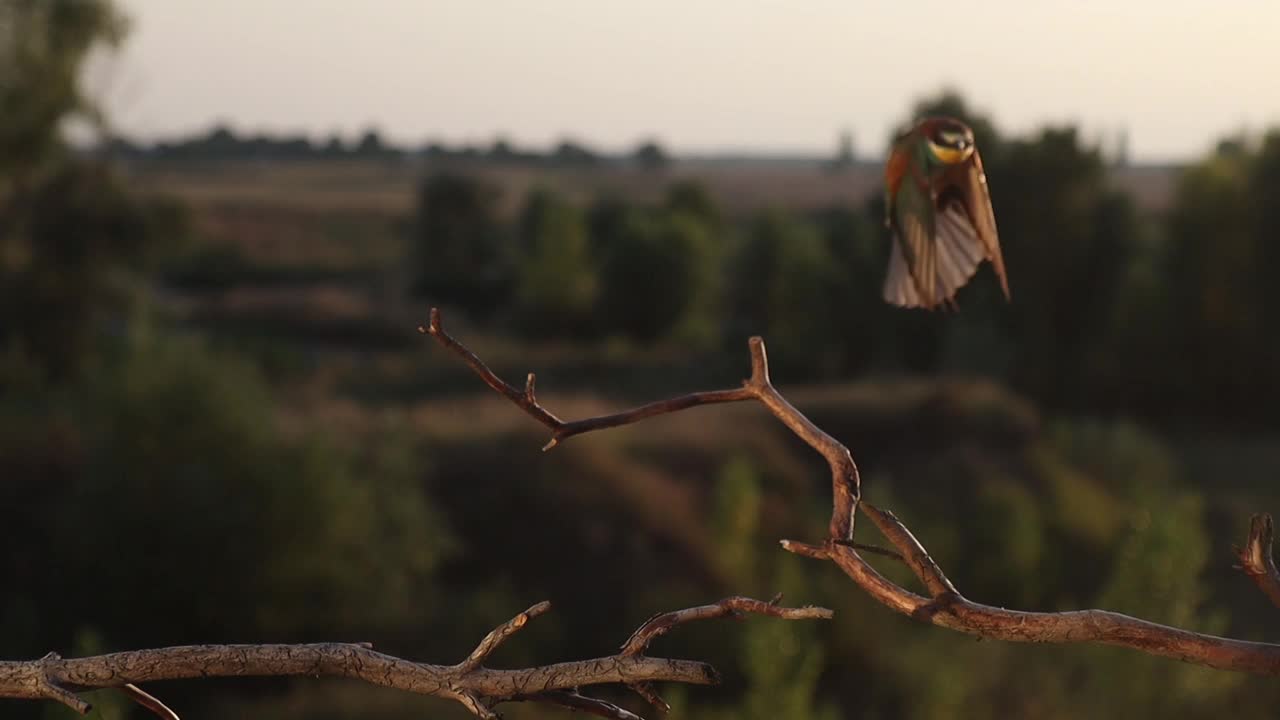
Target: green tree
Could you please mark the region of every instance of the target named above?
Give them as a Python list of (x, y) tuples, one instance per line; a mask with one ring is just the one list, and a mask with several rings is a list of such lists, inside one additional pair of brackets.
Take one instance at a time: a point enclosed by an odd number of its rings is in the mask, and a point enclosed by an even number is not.
[(601, 257), (609, 246), (616, 241), (625, 228), (635, 209), (626, 199), (615, 193), (605, 193), (595, 198), (586, 211), (586, 219), (592, 256)]
[(524, 332), (565, 336), (583, 335), (589, 332), (593, 306), (597, 296), (597, 279), (590, 252), (585, 220), (581, 212), (550, 191), (538, 189), (530, 192), (521, 221), (521, 258), (515, 298), (515, 307), (520, 327)]
[(620, 230), (609, 244), (601, 250), (600, 276), (599, 321), (600, 326), (619, 330), (637, 341), (648, 342), (668, 334), (684, 321), (696, 321), (689, 315), (701, 311), (704, 325), (709, 322), (709, 301), (714, 295), (716, 256), (708, 228), (693, 216), (663, 212), (648, 213), (634, 211), (629, 214)]
[[(256, 370), (236, 356), (215, 354), (193, 341), (142, 338), (131, 341), (118, 357), (61, 392), (39, 391), (0, 402), (0, 468), (6, 476), (0, 508), (0, 535), (17, 560), (0, 566), (25, 592), (0, 599), (0, 626), (29, 653), (39, 646), (65, 646), (82, 627), (96, 628), (112, 647), (159, 645), (233, 637), (294, 638), (321, 631), (373, 632), (384, 628), (421, 626), (422, 606), (434, 597), (429, 576), (448, 547), (448, 534), (417, 486), (418, 461), (404, 435), (393, 432), (369, 446), (315, 435), (286, 436), (273, 417), (271, 394)], [(57, 573), (23, 558), (48, 557), (57, 563)]]
[(495, 188), (478, 178), (450, 172), (429, 175), (422, 183), (419, 190), (413, 244), (417, 291), (435, 302), (452, 303), (480, 316), (488, 316), (509, 300), (514, 280), (514, 271), (510, 240), (498, 217), (499, 194)]
[(667, 189), (664, 204), (664, 208), (674, 213), (685, 214), (697, 219), (706, 225), (709, 230), (718, 235), (724, 231), (724, 218), (721, 210), (704, 183), (694, 180), (681, 180), (671, 184)]
[(836, 304), (840, 271), (824, 239), (813, 225), (779, 211), (768, 211), (756, 219), (733, 257), (729, 293), (730, 330), (727, 336), (735, 338), (760, 334), (783, 347), (804, 349), (775, 359), (782, 367), (790, 364), (812, 370), (832, 370), (840, 357), (832, 326), (841, 309)]
[[(832, 339), (839, 347), (841, 369), (850, 372), (862, 371), (878, 363), (906, 364), (904, 348), (913, 344), (908, 323), (918, 319), (917, 315), (898, 312), (882, 300), (882, 289), (891, 241), (882, 225), (873, 219), (882, 205), (878, 201), (874, 207), (862, 211), (851, 208), (833, 208), (818, 212), (814, 219), (820, 228), (832, 265)], [(912, 347), (911, 362), (919, 362), (931, 353)]]
[(116, 46), (124, 37), (126, 22), (107, 0), (16, 0), (0, 5), (0, 343), (10, 351), (28, 355), (48, 373), (65, 378), (87, 364), (98, 339), (120, 321), (133, 302), (145, 262), (162, 240), (176, 241), (182, 233), (181, 213), (172, 203), (141, 201), (126, 192), (107, 168), (69, 153), (63, 129), (70, 120), (86, 120), (100, 129), (103, 117), (82, 88), (81, 75), (86, 58), (95, 48)]
[(84, 90), (81, 80), (84, 62), (94, 48), (117, 46), (125, 36), (127, 23), (110, 0), (8, 0), (0, 5), (0, 199), (33, 180), (33, 174), (57, 161), (67, 151), (61, 128), (68, 119), (79, 118), (98, 124), (102, 114)]
[(22, 211), (24, 254), (0, 269), (0, 326), (10, 345), (31, 356), (51, 375), (64, 378), (80, 370), (93, 355), (97, 339), (141, 299), (143, 276), (162, 241), (176, 241), (185, 236), (185, 214), (181, 207), (161, 200), (144, 202), (125, 191), (108, 167), (88, 162), (67, 164), (32, 190)]
[[(672, 698), (680, 716), (709, 720), (725, 718), (744, 718), (748, 720), (832, 720), (838, 716), (836, 706), (820, 700), (819, 682), (825, 659), (817, 630), (812, 624), (748, 622), (742, 630), (741, 648), (737, 654), (739, 669), (746, 680), (746, 692), (733, 706), (689, 709), (683, 692), (678, 691)], [(811, 584), (797, 564), (788, 562), (761, 542), (760, 529), (764, 498), (760, 472), (744, 458), (736, 458), (723, 465), (717, 482), (711, 521), (717, 547), (726, 551), (719, 558), (726, 574), (738, 587), (770, 585), (793, 597), (810, 589)]]
[(666, 152), (656, 140), (647, 140), (640, 144), (633, 153), (633, 160), (641, 168), (647, 170), (661, 170), (669, 165), (670, 159)]
[[(1259, 261), (1254, 271), (1261, 289), (1258, 312), (1264, 327), (1274, 328), (1280, 319), (1280, 284), (1273, 281), (1280, 271), (1280, 243), (1276, 242), (1280, 235), (1280, 203), (1275, 202), (1280, 195), (1280, 126), (1269, 131), (1262, 139), (1252, 169), (1250, 185)], [(1280, 361), (1280, 339), (1275, 332), (1265, 332), (1261, 334), (1265, 344), (1262, 352), (1272, 368)], [(1280, 384), (1271, 379), (1270, 389), (1274, 392), (1280, 391)], [(1270, 379), (1270, 374), (1263, 377)]]
[(1245, 143), (1223, 143), (1212, 156), (1185, 171), (1179, 181), (1168, 225), (1165, 296), (1173, 322), (1166, 324), (1172, 335), (1178, 374), (1196, 381), (1178, 389), (1195, 409), (1214, 412), (1255, 407), (1254, 400), (1274, 387), (1272, 366), (1263, 349), (1270, 331), (1260, 311), (1265, 287), (1273, 283), (1262, 269), (1265, 244), (1259, 236), (1253, 182), (1255, 158)]
[(1096, 147), (1083, 146), (1075, 128), (1044, 129), (1036, 139), (1008, 142), (1000, 162), (987, 168), (1007, 266), (1017, 270), (1010, 283), (1015, 300), (1005, 311), (1018, 345), (1013, 381), (1056, 407), (1079, 406), (1088, 400), (1098, 354), (1108, 352), (1109, 334), (1139, 238), (1140, 229), (1136, 210), (1130, 197), (1108, 187), (1104, 161)]

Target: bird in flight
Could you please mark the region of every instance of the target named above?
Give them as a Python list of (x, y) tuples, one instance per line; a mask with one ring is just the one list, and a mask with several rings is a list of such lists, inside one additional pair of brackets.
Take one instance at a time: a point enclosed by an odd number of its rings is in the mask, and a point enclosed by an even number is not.
[(1010, 295), (986, 178), (971, 128), (951, 117), (928, 117), (896, 139), (885, 168), (886, 196), (886, 223), (893, 233), (893, 247), (882, 295), (887, 302), (902, 307), (932, 309), (940, 305), (955, 306), (955, 292), (972, 278), (982, 260), (990, 261), (1008, 301)]

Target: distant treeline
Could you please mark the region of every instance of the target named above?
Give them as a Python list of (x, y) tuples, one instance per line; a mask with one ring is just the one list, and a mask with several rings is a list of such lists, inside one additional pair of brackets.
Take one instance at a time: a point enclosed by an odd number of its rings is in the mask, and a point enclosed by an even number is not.
[(1000, 135), (990, 118), (974, 112), (954, 93), (920, 102), (909, 117), (945, 114), (967, 119), (975, 131), (991, 184), (1014, 301), (1006, 303), (986, 269), (961, 291), (959, 314), (909, 312), (888, 306), (880, 296), (889, 250), (882, 197), (802, 213), (767, 209), (745, 218), (725, 217), (706, 187), (684, 178), (654, 205), (603, 193), (585, 204), (547, 187), (534, 187), (514, 223), (502, 216), (502, 190), (481, 175), (448, 169), (427, 176), (420, 189), (414, 236), (418, 290), (431, 303), (444, 303), (534, 337), (600, 338), (621, 335), (641, 345), (670, 339), (686, 347), (723, 347), (735, 353), (744, 337), (758, 333), (790, 351), (777, 362), (799, 365), (809, 378), (839, 378), (878, 373), (977, 374), (996, 378), (1048, 408), (1061, 411), (1264, 420), (1280, 400), (1280, 340), (1274, 330), (1280, 320), (1280, 245), (1280, 129), (1256, 138), (1225, 138), (1211, 154), (1180, 172), (1168, 210), (1147, 213), (1111, 176), (1112, 161), (1074, 127), (1047, 127), (1023, 136)]
[(240, 134), (225, 125), (216, 125), (204, 134), (182, 139), (149, 143), (118, 137), (106, 142), (104, 150), (112, 156), (127, 158), (230, 160), (262, 159), (281, 160), (384, 159), (410, 157), (549, 166), (587, 166), (622, 163), (654, 168), (665, 166), (670, 160), (669, 153), (654, 139), (641, 140), (629, 153), (608, 154), (571, 139), (562, 140), (552, 148), (545, 150), (518, 147), (505, 138), (499, 137), (487, 146), (455, 145), (432, 141), (418, 147), (398, 146), (389, 142), (375, 129), (366, 130), (357, 140), (349, 141), (336, 134), (318, 142), (301, 135)]

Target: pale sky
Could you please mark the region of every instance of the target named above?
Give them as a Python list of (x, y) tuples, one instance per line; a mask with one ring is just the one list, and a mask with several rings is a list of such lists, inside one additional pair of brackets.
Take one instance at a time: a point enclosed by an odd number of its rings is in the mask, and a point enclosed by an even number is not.
[(860, 154), (880, 155), (889, 128), (905, 115), (914, 99), (950, 83), (1007, 132), (1022, 132), (1049, 122), (1076, 122), (1089, 134), (1129, 128), (1131, 153), (1138, 160), (1188, 159), (1206, 150), (1224, 133), (1280, 126), (1280, 0), (917, 0), (907, 1), (807, 0), (117, 0), (135, 23), (123, 53), (93, 69), (90, 83), (107, 103), (116, 126), (129, 135), (155, 139), (202, 131), (223, 119), (244, 130), (301, 131), (319, 138), (336, 131), (352, 137), (372, 124), (394, 141), (420, 144), (428, 139), (489, 144), (500, 133), (520, 145), (543, 146), (568, 136), (604, 150), (625, 150), (651, 135), (678, 152), (750, 151), (832, 153), (839, 130), (851, 129)]

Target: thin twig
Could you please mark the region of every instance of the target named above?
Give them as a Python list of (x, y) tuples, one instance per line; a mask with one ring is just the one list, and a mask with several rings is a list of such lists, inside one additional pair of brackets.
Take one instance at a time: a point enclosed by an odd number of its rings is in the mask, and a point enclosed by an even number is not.
[(668, 713), (671, 709), (669, 704), (661, 697), (650, 682), (628, 684), (628, 688), (640, 696), (661, 714)]
[(902, 555), (896, 551), (891, 549), (872, 544), (862, 543), (849, 540), (836, 540), (835, 543), (855, 549), (892, 558), (905, 563), (905, 561)]
[(539, 695), (532, 699), (569, 708), (573, 710), (614, 720), (644, 720), (642, 717), (616, 705), (600, 699), (588, 697), (572, 691), (553, 691)]
[(505, 640), (525, 626), (530, 619), (540, 616), (551, 608), (551, 602), (543, 601), (531, 607), (495, 629), (486, 635), (468, 657), (456, 666), (460, 674), (465, 674), (480, 667), (484, 660), (502, 644)]
[(817, 619), (830, 619), (834, 613), (829, 609), (811, 606), (792, 608), (782, 607), (773, 601), (768, 602), (740, 596), (735, 596), (707, 605), (660, 614), (650, 618), (636, 630), (621, 648), (621, 655), (626, 657), (643, 655), (652, 641), (680, 624), (700, 620), (728, 617), (746, 613), (755, 614), (790, 620)]
[(441, 313), (437, 308), (431, 308), (428, 325), (418, 327), (419, 332), (431, 335), (442, 345), (456, 354), (490, 387), (507, 398), (536, 420), (552, 431), (552, 437), (542, 450), (552, 449), (562, 441), (572, 436), (633, 423), (655, 416), (679, 411), (700, 405), (735, 402), (753, 399), (755, 394), (745, 387), (732, 389), (694, 393), (648, 404), (619, 413), (568, 422), (562, 420), (541, 405), (535, 398), (535, 376), (532, 372), (527, 375), (525, 390), (521, 392), (498, 376), (474, 353), (444, 329)]
[(533, 383), (532, 379), (527, 380), (526, 392), (522, 392), (500, 378), (494, 373), (471, 351), (453, 338), (443, 330), (440, 310), (431, 308), (428, 325), (417, 327), (420, 333), (428, 334), (460, 357), (485, 383), (520, 407), (529, 415), (554, 431), (564, 424), (561, 420), (540, 406), (533, 397), (532, 387)]
[(759, 337), (751, 337), (748, 344), (751, 361), (751, 376), (738, 388), (697, 392), (650, 403), (618, 413), (567, 422), (554, 415), (536, 400), (533, 390), (533, 374), (529, 375), (523, 392), (500, 378), (473, 352), (446, 331), (438, 308), (431, 308), (427, 325), (418, 326), (419, 332), (432, 336), (443, 346), (457, 355), (490, 387), (552, 431), (552, 437), (542, 449), (549, 450), (571, 436), (635, 423), (645, 419), (705, 405), (757, 400), (786, 426), (827, 460), (832, 474), (833, 510), (828, 534), (833, 539), (852, 540), (853, 517), (860, 494), (860, 480), (858, 470), (847, 448), (813, 423), (783, 397), (771, 384), (765, 342)]
[(122, 691), (139, 705), (164, 720), (180, 720), (179, 716), (162, 702), (132, 683), (120, 687)]
[(893, 545), (901, 551), (902, 559), (924, 585), (934, 598), (947, 594), (956, 594), (956, 589), (940, 568), (906, 527), (891, 513), (864, 502), (862, 510)]

